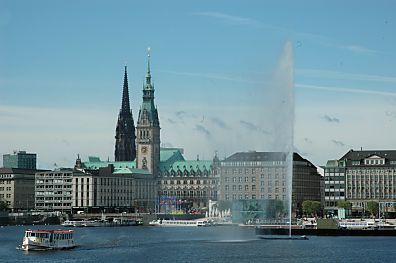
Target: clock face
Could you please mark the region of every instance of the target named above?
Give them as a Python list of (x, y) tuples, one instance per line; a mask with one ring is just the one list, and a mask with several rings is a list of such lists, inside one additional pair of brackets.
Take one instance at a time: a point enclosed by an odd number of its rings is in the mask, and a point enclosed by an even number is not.
[(144, 145), (141, 149), (141, 150), (142, 153), (146, 153), (147, 151), (147, 147), (145, 146)]

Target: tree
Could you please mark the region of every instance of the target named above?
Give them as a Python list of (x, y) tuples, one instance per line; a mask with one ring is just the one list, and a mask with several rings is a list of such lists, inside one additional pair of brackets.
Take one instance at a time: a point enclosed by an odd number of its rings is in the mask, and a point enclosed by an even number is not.
[(321, 204), (319, 201), (315, 201), (307, 200), (303, 202), (302, 205), (303, 212), (307, 215), (314, 215), (316, 216), (321, 210)]
[(6, 211), (8, 208), (8, 206), (6, 202), (1, 200), (0, 201), (0, 211)]
[(376, 216), (378, 213), (379, 206), (378, 202), (373, 201), (369, 201), (368, 203), (367, 201), (367, 209), (370, 213), (371, 215)]
[(349, 201), (341, 200), (337, 202), (337, 207), (339, 208), (343, 208), (347, 210), (351, 209), (352, 208), (352, 204)]

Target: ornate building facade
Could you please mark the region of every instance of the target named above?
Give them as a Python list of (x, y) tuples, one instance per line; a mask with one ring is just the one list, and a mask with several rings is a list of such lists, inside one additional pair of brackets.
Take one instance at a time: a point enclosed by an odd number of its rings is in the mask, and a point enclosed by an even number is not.
[(148, 65), (146, 79), (143, 85), (143, 101), (140, 108), (136, 131), (136, 143), (137, 147), (136, 160), (136, 167), (139, 169), (145, 169), (152, 173), (155, 177), (158, 175), (160, 160), (160, 127), (158, 113), (157, 109), (154, 103), (154, 86), (151, 82), (150, 61), (150, 53), (148, 53)]
[(122, 103), (117, 122), (115, 140), (116, 138), (115, 147), (115, 161), (131, 161), (135, 160), (136, 156), (136, 151), (135, 138), (136, 140), (134, 122), (132, 112), (130, 108), (129, 94), (128, 85), (127, 71), (127, 67), (125, 67), (123, 88)]
[(158, 179), (159, 191), (158, 195), (161, 197), (174, 197), (180, 210), (190, 210), (191, 208), (198, 209), (208, 207), (209, 200), (217, 200), (218, 179), (218, 170), (219, 162), (217, 156), (213, 160), (185, 160), (180, 151), (180, 149), (161, 149), (161, 159), (160, 170), (157, 179)]
[(396, 150), (351, 150), (338, 160), (329, 160), (325, 168), (325, 210), (329, 213), (336, 213), (337, 209), (337, 201), (344, 200), (351, 202), (352, 206), (352, 212), (355, 214), (367, 214), (367, 202), (372, 201), (381, 202), (381, 209), (385, 209), (389, 212), (395, 212), (393, 205), (396, 201)]

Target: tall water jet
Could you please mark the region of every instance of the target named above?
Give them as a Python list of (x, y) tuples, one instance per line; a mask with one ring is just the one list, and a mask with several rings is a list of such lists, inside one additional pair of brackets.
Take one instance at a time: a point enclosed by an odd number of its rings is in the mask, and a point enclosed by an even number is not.
[(274, 119), (274, 148), (278, 151), (282, 152), (286, 154), (286, 174), (287, 190), (285, 206), (286, 206), (288, 211), (289, 233), (291, 237), (292, 210), (292, 190), (293, 166), (294, 144), (294, 114), (295, 109), (294, 96), (294, 90), (293, 53), (291, 41), (287, 41), (285, 45), (277, 67), (274, 73), (273, 79), (271, 82), (272, 88), (279, 97), (274, 102), (279, 104), (275, 107), (277, 110), (277, 118)]
[(259, 108), (260, 116), (258, 116), (258, 121), (269, 132), (263, 135), (261, 140), (262, 144), (257, 146), (262, 150), (281, 153), (281, 159), (282, 175), (286, 184), (286, 190), (285, 197), (279, 198), (283, 201), (284, 216), (281, 217), (282, 224), (289, 224), (289, 235), (291, 235), (292, 213), (292, 181), (293, 176), (294, 134), (294, 114), (295, 106), (294, 99), (293, 56), (292, 41), (287, 41), (284, 46), (283, 50), (269, 82), (260, 89), (259, 96), (262, 102)]

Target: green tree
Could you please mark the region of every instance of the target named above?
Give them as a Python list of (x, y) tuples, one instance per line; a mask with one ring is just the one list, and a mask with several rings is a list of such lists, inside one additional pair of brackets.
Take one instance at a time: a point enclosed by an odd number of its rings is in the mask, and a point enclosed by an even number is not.
[(303, 202), (302, 205), (303, 212), (307, 215), (314, 215), (316, 216), (321, 210), (321, 204), (319, 201), (315, 201), (307, 200)]
[(352, 204), (349, 201), (341, 200), (337, 202), (337, 207), (339, 208), (350, 209), (352, 208)]
[(370, 213), (371, 215), (376, 216), (378, 213), (379, 206), (378, 202), (373, 201), (369, 201), (368, 203), (367, 201), (367, 209)]
[(0, 211), (4, 211), (8, 209), (8, 206), (6, 202), (1, 200), (0, 201)]

